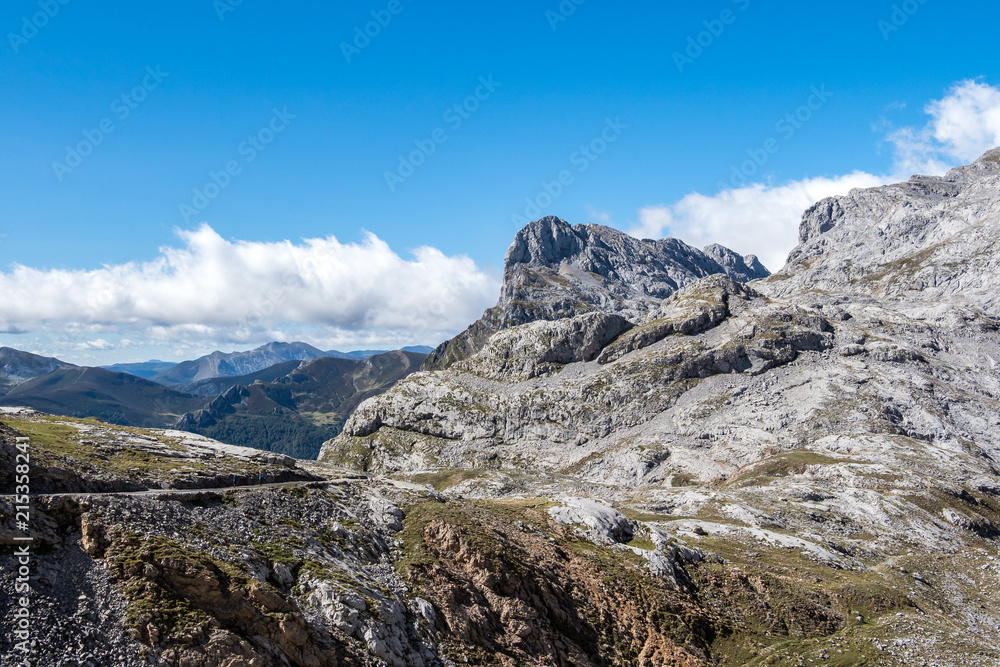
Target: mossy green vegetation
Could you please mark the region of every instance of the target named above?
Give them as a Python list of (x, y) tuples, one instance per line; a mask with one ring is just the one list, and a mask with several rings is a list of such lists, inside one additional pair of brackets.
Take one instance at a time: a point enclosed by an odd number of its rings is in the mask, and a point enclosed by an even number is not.
[[(875, 570), (836, 569), (813, 561), (796, 550), (775, 549), (756, 544), (751, 552), (737, 541), (708, 536), (697, 541), (697, 548), (717, 554), (724, 560), (722, 564), (709, 560), (689, 569), (698, 587), (703, 605), (721, 610), (726, 630), (718, 635), (712, 645), (713, 653), (724, 667), (748, 665), (795, 665), (810, 659), (818, 660), (824, 650), (829, 657), (821, 664), (880, 664), (876, 662), (833, 662), (837, 660), (877, 660), (881, 653), (867, 640), (880, 637), (876, 619), (897, 613), (913, 613), (917, 605), (891, 580)], [(866, 623), (858, 623), (851, 612), (859, 612)]]
[(129, 533), (123, 536), (108, 553), (109, 564), (118, 574), (127, 603), (126, 612), (126, 625), (141, 636), (148, 635), (147, 625), (154, 622), (162, 636), (202, 629), (213, 622), (213, 617), (197, 605), (197, 598), (185, 594), (184, 584), (175, 584), (172, 575), (166, 575), (165, 570), (178, 573), (185, 578), (198, 577), (207, 586), (213, 581), (220, 589), (247, 588), (251, 578), (234, 564), (214, 558), (205, 552), (194, 550), (175, 540), (160, 536), (145, 536)]
[[(634, 551), (586, 541), (571, 527), (556, 525), (546, 511), (552, 504), (542, 500), (499, 501), (473, 500), (440, 502), (426, 498), (408, 507), (397, 570), (420, 590), (421, 582), (456, 570), (451, 562), (459, 543), (463, 553), (478, 554), (477, 567), (497, 563), (519, 580), (530, 578), (539, 561), (554, 567), (560, 560), (546, 561), (548, 549), (554, 549), (577, 568), (583, 568), (611, 590), (627, 591), (644, 605), (647, 619), (656, 619), (655, 628), (690, 650), (702, 650), (721, 667), (749, 665), (799, 665), (801, 660), (833, 665), (878, 664), (882, 654), (873, 643), (888, 641), (896, 636), (880, 620), (916, 613), (918, 604), (909, 597), (905, 575), (872, 569), (839, 569), (813, 559), (807, 552), (708, 534), (690, 545), (705, 553), (719, 556), (683, 565), (694, 585), (688, 590), (668, 590), (648, 571), (646, 559)], [(597, 630), (607, 664), (635, 664), (636, 656), (608, 619), (586, 615), (582, 621)], [(626, 507), (621, 510), (635, 522), (665, 523), (679, 517), (637, 511)], [(656, 549), (641, 525), (628, 546), (644, 550)], [(814, 457), (794, 457), (779, 464), (779, 473), (796, 464), (814, 464)], [(574, 575), (559, 571), (560, 582), (572, 589), (565, 577), (577, 575), (584, 570), (573, 569)], [(684, 615), (677, 612), (687, 604), (692, 605)], [(440, 541), (453, 545), (442, 549)], [(428, 531), (432, 523), (442, 525)]]
[(860, 464), (865, 463), (849, 459), (838, 459), (811, 451), (803, 450), (791, 450), (754, 463), (739, 470), (729, 477), (725, 485), (730, 486), (763, 486), (776, 479), (805, 473), (810, 466), (845, 464)]
[(694, 474), (681, 472), (673, 475), (670, 480), (671, 487), (689, 487), (695, 485), (698, 479)]
[(656, 548), (655, 544), (651, 541), (647, 539), (641, 537), (637, 537), (627, 543), (627, 547), (628, 546), (649, 551), (654, 551)]
[[(3, 419), (5, 423), (31, 439), (34, 454), (38, 462), (44, 465), (65, 465), (74, 461), (83, 463), (97, 469), (123, 475), (159, 473), (166, 474), (182, 465), (190, 471), (206, 470), (205, 463), (195, 459), (180, 459), (170, 456), (160, 456), (128, 444), (112, 446), (106, 453), (95, 441), (106, 439), (116, 440), (128, 437), (141, 437), (169, 450), (176, 451), (181, 448), (165, 438), (157, 437), (151, 432), (133, 428), (108, 425), (91, 418), (81, 419), (43, 415), (34, 415), (29, 419)], [(90, 432), (77, 428), (74, 423), (107, 432), (107, 435)]]
[(486, 474), (485, 471), (469, 469), (444, 469), (432, 472), (412, 474), (408, 476), (409, 480), (417, 484), (428, 484), (438, 491), (445, 491), (466, 481), (480, 479)]

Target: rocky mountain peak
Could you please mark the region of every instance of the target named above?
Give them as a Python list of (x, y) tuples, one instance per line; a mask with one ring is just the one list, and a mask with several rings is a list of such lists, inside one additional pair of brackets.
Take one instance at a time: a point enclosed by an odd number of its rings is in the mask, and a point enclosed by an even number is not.
[(595, 224), (580, 224), (573, 226), (556, 216), (548, 216), (527, 225), (517, 233), (505, 256), (505, 281), (514, 278), (519, 267), (542, 267), (554, 269), (568, 265), (609, 278), (635, 284), (654, 291), (663, 291), (664, 286), (652, 287), (657, 282), (665, 283), (666, 292), (676, 291), (678, 278), (684, 282), (683, 272), (701, 277), (723, 272), (743, 282), (768, 276), (769, 272), (752, 254), (744, 257), (718, 244), (712, 244), (701, 251), (676, 239), (670, 238), (659, 240), (639, 239), (611, 227)]
[(724, 274), (742, 282), (767, 277), (769, 273), (754, 256), (743, 257), (719, 245), (710, 246), (703, 251), (674, 238), (658, 240), (639, 239), (611, 227), (593, 224), (572, 226), (558, 217), (550, 216), (528, 224), (517, 233), (506, 255), (503, 288), (497, 305), (465, 332), (444, 344), (428, 357), (425, 369), (443, 368), (478, 351), (491, 335), (501, 330), (535, 321), (550, 321), (574, 317), (592, 311), (619, 315), (633, 322), (641, 322), (657, 310), (662, 302), (687, 284), (711, 275)]
[(582, 240), (569, 223), (555, 216), (549, 216), (529, 224), (517, 232), (505, 255), (505, 276), (510, 274), (516, 266), (522, 264), (530, 266), (557, 266), (564, 260), (572, 258), (583, 250)]
[(756, 255), (751, 254), (742, 256), (731, 250), (719, 244), (712, 244), (703, 248), (703, 252), (721, 266), (726, 274), (742, 282), (765, 278), (770, 275), (770, 271), (761, 263)]
[(767, 281), (766, 291), (778, 295), (789, 295), (811, 289), (881, 298), (890, 296), (905, 297), (908, 305), (923, 309), (962, 303), (989, 311), (1000, 311), (995, 292), (1000, 270), (995, 260), (1000, 248), (1000, 149), (994, 149), (972, 164), (951, 170), (943, 177), (915, 176), (906, 182), (873, 188), (852, 190), (848, 195), (822, 200), (805, 212), (799, 230), (800, 245), (793, 250), (783, 271)]

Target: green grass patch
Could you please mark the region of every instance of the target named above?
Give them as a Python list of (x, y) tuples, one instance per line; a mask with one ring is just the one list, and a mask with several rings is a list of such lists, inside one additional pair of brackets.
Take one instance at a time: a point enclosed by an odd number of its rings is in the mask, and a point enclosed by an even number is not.
[(677, 473), (671, 477), (670, 483), (672, 487), (688, 487), (697, 485), (698, 479), (695, 475), (688, 473)]
[(765, 485), (776, 479), (805, 473), (808, 467), (816, 465), (855, 464), (860, 462), (846, 459), (839, 459), (804, 450), (795, 450), (782, 453), (770, 458), (749, 465), (737, 471), (726, 481), (726, 486), (758, 486)]
[(444, 491), (466, 481), (479, 479), (485, 474), (483, 471), (470, 469), (445, 469), (436, 472), (420, 473), (409, 476), (410, 481), (419, 484), (428, 484), (438, 491)]
[(654, 543), (648, 539), (640, 538), (636, 538), (627, 543), (627, 547), (628, 546), (649, 551), (655, 551), (656, 547)]

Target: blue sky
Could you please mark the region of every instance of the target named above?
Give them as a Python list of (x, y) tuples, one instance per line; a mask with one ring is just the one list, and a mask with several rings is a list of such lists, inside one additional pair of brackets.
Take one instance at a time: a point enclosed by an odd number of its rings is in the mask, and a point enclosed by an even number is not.
[[(782, 185), (808, 183), (785, 207), (846, 184), (871, 185), (925, 165), (929, 171), (955, 164), (994, 136), (993, 86), (1000, 84), (995, 38), (1000, 6), (985, 2), (918, 2), (767, 3), (751, 0), (694, 3), (524, 2), (296, 2), (184, 0), (166, 3), (9, 0), (0, 10), (0, 119), (3, 129), (0, 180), (0, 272), (9, 292), (28, 280), (51, 285), (31, 297), (44, 313), (33, 317), (8, 294), (0, 302), (0, 343), (82, 362), (189, 356), (218, 347), (240, 348), (276, 337), (300, 337), (342, 348), (436, 342), (467, 324), (495, 299), (504, 252), (532, 199), (541, 214), (556, 214), (573, 223), (594, 221), (652, 235), (676, 235), (697, 245), (713, 240), (759, 255), (774, 269), (795, 238), (787, 223), (771, 237), (740, 231), (740, 220), (697, 218), (721, 191), (760, 184), (757, 194), (783, 198)], [(213, 317), (156, 316), (157, 299), (194, 299), (233, 272), (284, 247), (298, 271), (304, 239), (326, 239), (320, 258), (342, 265), (336, 275), (310, 274), (288, 290), (323, 284), (315, 298), (348, 301), (325, 312), (283, 292), (260, 317), (230, 314)], [(346, 293), (368, 282), (404, 291), (422, 276), (439, 276), (434, 312), (414, 313), (368, 286), (364, 298)], [(183, 267), (206, 274), (139, 295), (131, 273), (176, 275)], [(981, 125), (971, 138), (941, 133), (942, 116), (954, 112)], [(771, 139), (773, 151), (738, 184), (732, 176)], [(188, 309), (197, 313), (245, 296), (225, 291)], [(572, 177), (550, 204), (543, 188), (563, 172)], [(811, 103), (808, 120), (779, 130), (779, 120)], [(266, 271), (256, 277), (258, 294), (269, 283)], [(395, 319), (373, 311), (402, 307)], [(429, 298), (414, 292), (404, 302)]]

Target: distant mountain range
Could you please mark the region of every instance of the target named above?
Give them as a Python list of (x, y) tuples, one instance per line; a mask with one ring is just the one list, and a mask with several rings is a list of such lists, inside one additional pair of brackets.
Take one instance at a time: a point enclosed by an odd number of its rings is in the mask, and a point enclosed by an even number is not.
[(158, 373), (159, 373), (178, 365), (174, 362), (165, 362), (158, 360), (151, 360), (147, 362), (114, 364), (100, 367), (108, 370), (116, 372), (126, 373), (147, 379), (151, 378)]
[(324, 352), (308, 344), (299, 342), (291, 343), (272, 342), (250, 351), (227, 353), (217, 351), (195, 360), (182, 362), (153, 376), (151, 380), (167, 386), (185, 385), (211, 378), (243, 376), (263, 370), (282, 362), (293, 361), (306, 361), (328, 355)]
[(320, 357), (304, 363), (286, 362), (266, 371), (281, 371), (294, 364), (287, 373), (269, 382), (260, 377), (248, 383), (234, 384), (203, 408), (186, 415), (178, 423), (178, 427), (228, 443), (267, 449), (300, 458), (316, 458), (323, 442), (339, 434), (345, 421), (361, 401), (387, 390), (398, 381), (419, 369), (427, 355), (413, 352), (393, 351), (361, 360)]
[[(368, 350), (345, 352), (334, 350), (324, 351), (303, 342), (272, 342), (252, 350), (227, 353), (217, 351), (194, 360), (173, 363), (156, 360), (139, 363), (116, 364), (102, 367), (108, 370), (127, 373), (152, 380), (158, 383), (184, 391), (201, 381), (227, 377), (238, 378), (266, 370), (282, 362), (295, 361), (306, 361), (323, 357), (357, 360), (362, 360), (388, 352), (388, 350)], [(412, 346), (401, 348), (405, 352), (427, 354), (434, 349), (428, 346)], [(203, 390), (196, 393), (206, 394), (210, 392)]]
[(135, 364), (118, 364), (108, 368), (81, 367), (10, 348), (0, 348), (0, 405), (30, 407), (47, 413), (76, 417), (94, 417), (113, 424), (155, 428), (174, 427), (195, 431), (225, 442), (285, 453), (302, 458), (315, 458), (322, 442), (338, 434), (349, 413), (364, 399), (381, 392), (420, 367), (431, 348), (421, 347), (398, 351), (325, 352), (304, 343), (272, 343), (253, 350), (228, 354), (217, 352), (197, 360), (173, 364), (156, 360)]

